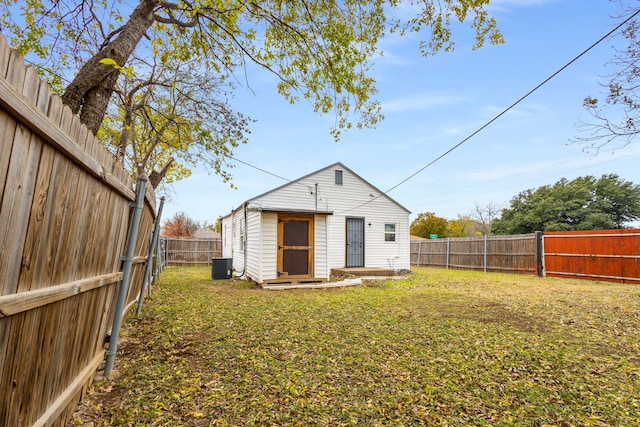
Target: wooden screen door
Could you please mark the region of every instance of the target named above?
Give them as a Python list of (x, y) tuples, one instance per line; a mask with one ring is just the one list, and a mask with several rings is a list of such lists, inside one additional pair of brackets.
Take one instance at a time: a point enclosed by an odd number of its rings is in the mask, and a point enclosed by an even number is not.
[(346, 267), (364, 267), (364, 218), (346, 218)]
[(313, 232), (314, 228), (314, 217), (311, 215), (300, 215), (278, 214), (278, 274), (279, 278), (304, 278), (313, 276), (313, 270), (314, 252), (313, 248), (314, 236)]

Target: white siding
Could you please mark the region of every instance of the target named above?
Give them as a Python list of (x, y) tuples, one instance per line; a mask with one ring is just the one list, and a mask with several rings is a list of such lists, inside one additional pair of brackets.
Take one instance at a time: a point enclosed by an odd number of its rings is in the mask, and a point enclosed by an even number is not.
[(244, 260), (245, 256), (244, 249), (242, 242), (242, 237), (245, 232), (244, 215), (243, 209), (239, 209), (233, 213), (231, 229), (232, 252), (232, 263), (234, 271), (239, 274), (244, 274)]
[(262, 213), (262, 240), (261, 244), (262, 256), (262, 280), (273, 280), (278, 278), (277, 271), (277, 213)]
[(247, 247), (246, 254), (247, 258), (246, 269), (246, 276), (252, 279), (259, 283), (262, 281), (261, 272), (262, 272), (261, 267), (262, 260), (261, 247), (260, 243), (262, 234), (261, 229), (261, 213), (256, 211), (247, 211)]
[[(341, 215), (333, 215), (328, 218), (328, 246), (327, 250), (328, 258), (328, 266), (329, 270), (332, 268), (339, 268), (345, 266), (346, 254), (345, 250), (346, 246), (346, 238), (345, 233), (346, 229), (345, 216)], [(366, 229), (365, 231), (365, 239), (366, 237)]]
[[(237, 274), (244, 272), (247, 277), (259, 283), (277, 279), (277, 211), (333, 211), (332, 215), (315, 215), (314, 268), (314, 278), (328, 279), (331, 269), (345, 266), (345, 231), (347, 217), (363, 218), (365, 225), (365, 267), (410, 269), (409, 250), (409, 212), (387, 197), (379, 194), (378, 190), (341, 164), (336, 164), (250, 200), (246, 212), (246, 225), (244, 206), (222, 219), (223, 247), (223, 256), (233, 258), (233, 267)], [(385, 242), (385, 223), (396, 224), (396, 242)], [(335, 169), (344, 171), (342, 185), (335, 184)], [(246, 239), (246, 254), (243, 245), (243, 235)]]
[(222, 245), (222, 257), (227, 258), (232, 258), (233, 251), (232, 228), (232, 215), (228, 215), (222, 219), (221, 227)]
[[(267, 209), (313, 210), (333, 211), (333, 215), (328, 217), (327, 270), (345, 266), (345, 217), (365, 218), (365, 266), (400, 269), (410, 269), (409, 250), (409, 213), (386, 196), (382, 195), (371, 185), (339, 164), (315, 173), (251, 200), (250, 206)], [(397, 223), (395, 242), (384, 242), (384, 223)], [(343, 185), (335, 184), (335, 169), (343, 170)], [(316, 257), (316, 274), (322, 269), (318, 251)]]
[(315, 225), (314, 232), (315, 239), (314, 248), (314, 274), (315, 278), (325, 279), (329, 279), (329, 274), (327, 258), (327, 223), (326, 216), (322, 215), (316, 215), (314, 221)]

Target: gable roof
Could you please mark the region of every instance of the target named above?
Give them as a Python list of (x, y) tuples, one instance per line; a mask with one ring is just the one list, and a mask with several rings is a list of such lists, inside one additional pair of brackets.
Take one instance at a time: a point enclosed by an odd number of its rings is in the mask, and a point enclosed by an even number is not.
[(312, 176), (332, 168), (339, 167), (347, 171), (379, 193), (379, 195), (375, 198), (384, 197), (408, 213), (412, 213), (409, 210), (389, 196), (384, 192), (380, 190), (342, 163), (340, 161), (332, 164), (291, 181), (259, 195), (247, 200), (245, 203), (251, 202), (291, 185), (294, 185)]

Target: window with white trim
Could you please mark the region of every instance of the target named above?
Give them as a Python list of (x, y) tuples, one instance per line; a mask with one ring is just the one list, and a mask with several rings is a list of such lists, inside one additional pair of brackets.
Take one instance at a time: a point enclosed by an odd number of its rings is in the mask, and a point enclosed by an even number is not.
[(394, 223), (385, 223), (384, 238), (385, 242), (395, 242), (396, 240), (396, 224)]
[(343, 185), (343, 171), (341, 170), (335, 170), (335, 184), (338, 185)]

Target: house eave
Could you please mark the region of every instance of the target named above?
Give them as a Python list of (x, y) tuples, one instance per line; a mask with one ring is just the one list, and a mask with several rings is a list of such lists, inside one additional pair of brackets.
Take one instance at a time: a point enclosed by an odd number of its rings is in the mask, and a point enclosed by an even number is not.
[(289, 208), (265, 207), (253, 206), (255, 207), (248, 207), (247, 210), (250, 211), (260, 212), (277, 213), (294, 213), (305, 214), (324, 215), (326, 216), (333, 215), (334, 211), (326, 211), (312, 210)]

